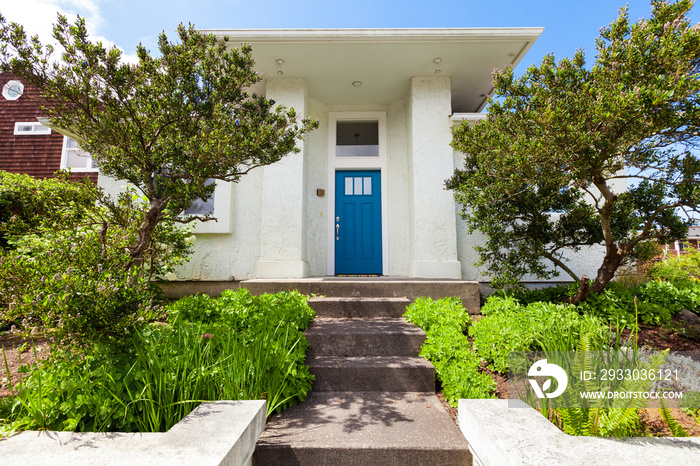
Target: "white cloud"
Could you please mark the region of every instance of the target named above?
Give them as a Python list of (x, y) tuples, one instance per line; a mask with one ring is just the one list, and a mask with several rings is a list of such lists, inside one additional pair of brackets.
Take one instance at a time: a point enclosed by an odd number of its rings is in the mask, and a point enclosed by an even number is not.
[[(100, 31), (106, 20), (101, 16), (99, 0), (0, 0), (0, 11), (7, 20), (21, 24), (29, 36), (38, 35), (42, 43), (55, 43), (52, 37), (53, 24), (56, 22), (57, 12), (67, 16), (68, 21), (73, 23), (77, 14), (84, 18), (92, 41), (100, 41), (107, 47), (116, 46), (122, 50), (117, 44), (105, 37), (100, 35)], [(137, 61), (136, 56), (123, 54), (123, 60), (132, 63)]]

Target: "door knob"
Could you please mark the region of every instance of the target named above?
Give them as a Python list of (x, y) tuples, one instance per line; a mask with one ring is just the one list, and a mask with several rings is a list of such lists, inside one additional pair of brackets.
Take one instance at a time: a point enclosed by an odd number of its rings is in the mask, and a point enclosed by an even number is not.
[(339, 224), (336, 224), (336, 240), (339, 240), (339, 228), (340, 228)]

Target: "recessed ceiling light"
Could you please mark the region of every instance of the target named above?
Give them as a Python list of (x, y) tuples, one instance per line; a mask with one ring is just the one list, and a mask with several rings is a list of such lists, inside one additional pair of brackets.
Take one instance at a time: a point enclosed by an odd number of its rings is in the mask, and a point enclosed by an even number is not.
[(355, 87), (361, 87), (363, 83), (360, 81), (353, 81), (352, 84)]

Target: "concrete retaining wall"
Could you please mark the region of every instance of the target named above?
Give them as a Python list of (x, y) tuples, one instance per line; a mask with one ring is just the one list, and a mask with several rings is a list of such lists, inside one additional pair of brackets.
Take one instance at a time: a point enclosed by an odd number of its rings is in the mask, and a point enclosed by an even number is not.
[(43, 431), (28, 431), (0, 442), (0, 456), (2, 464), (47, 466), (103, 465), (155, 465), (166, 464), (170, 466), (183, 465), (251, 465), (256, 442), (265, 427), (265, 400), (247, 401), (222, 401), (203, 403), (166, 433), (86, 433)]
[(522, 402), (523, 408), (508, 408), (508, 400), (472, 400), (460, 399), (458, 409), (459, 427), (469, 443), (475, 465), (489, 466), (526, 465), (614, 465), (696, 465), (700, 463), (700, 438), (624, 438), (574, 437), (563, 433), (539, 413)]

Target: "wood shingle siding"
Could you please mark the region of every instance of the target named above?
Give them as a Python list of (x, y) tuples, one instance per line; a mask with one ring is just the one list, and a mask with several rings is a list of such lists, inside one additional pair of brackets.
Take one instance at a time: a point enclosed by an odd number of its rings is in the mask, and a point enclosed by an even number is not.
[[(4, 73), (0, 75), (0, 88), (11, 80), (20, 80), (24, 85), (24, 92), (18, 100), (8, 100), (0, 96), (0, 170), (16, 173), (25, 173), (38, 178), (52, 177), (60, 168), (64, 136), (56, 131), (46, 134), (14, 135), (16, 122), (36, 122), (38, 117), (47, 116), (42, 109), (43, 102), (38, 90), (12, 74)], [(97, 182), (97, 172), (77, 172), (71, 174), (70, 179), (82, 179), (87, 175), (93, 183)]]

